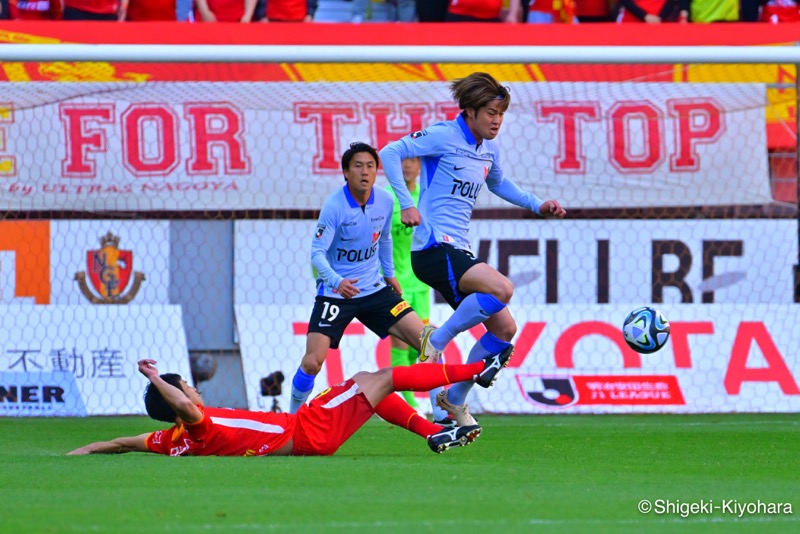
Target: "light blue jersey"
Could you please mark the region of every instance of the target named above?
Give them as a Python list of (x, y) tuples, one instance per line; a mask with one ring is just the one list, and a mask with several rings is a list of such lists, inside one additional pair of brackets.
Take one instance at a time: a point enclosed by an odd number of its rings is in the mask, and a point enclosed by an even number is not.
[(421, 223), (414, 233), (412, 251), (424, 250), (438, 243), (446, 243), (463, 250), (471, 251), (469, 224), (477, 197), (485, 183), (491, 192), (511, 203), (538, 213), (543, 201), (533, 194), (523, 191), (503, 174), (499, 146), (492, 140), (484, 140), (479, 146), (461, 115), (455, 120), (437, 123), (424, 130), (410, 134), (384, 147), (379, 153), (387, 178), (397, 195), (402, 209), (413, 207), (414, 203), (404, 183), (401, 164), (402, 158), (421, 157), (420, 198), (418, 207), (421, 217)]
[(338, 293), (338, 287), (343, 279), (359, 279), (355, 286), (361, 291), (355, 298), (366, 296), (386, 287), (384, 277), (394, 277), (391, 229), (394, 200), (391, 194), (381, 189), (373, 188), (369, 199), (363, 209), (353, 197), (346, 184), (343, 188), (330, 195), (323, 205), (312, 242), (311, 253), (312, 264), (319, 274), (317, 281), (317, 295), (342, 298)]

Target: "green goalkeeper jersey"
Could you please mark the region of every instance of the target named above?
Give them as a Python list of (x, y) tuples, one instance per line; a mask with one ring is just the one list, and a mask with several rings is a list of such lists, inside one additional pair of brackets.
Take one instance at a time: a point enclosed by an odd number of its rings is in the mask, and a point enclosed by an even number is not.
[[(388, 185), (387, 190), (391, 193), (394, 199), (394, 205), (392, 225), (393, 255), (395, 274), (403, 292), (415, 292), (429, 290), (428, 286), (417, 279), (413, 272), (410, 254), (412, 239), (414, 228), (403, 225), (401, 221), (401, 210), (398, 198), (392, 187)], [(420, 190), (418, 185), (413, 191), (409, 191), (415, 206), (418, 206)]]

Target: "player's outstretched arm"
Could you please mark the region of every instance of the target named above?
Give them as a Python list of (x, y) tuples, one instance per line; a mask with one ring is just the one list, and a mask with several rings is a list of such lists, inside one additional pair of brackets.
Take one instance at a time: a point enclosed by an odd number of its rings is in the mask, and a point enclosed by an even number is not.
[(110, 441), (91, 443), (67, 453), (67, 455), (109, 454), (118, 454), (132, 452), (150, 452), (146, 445), (146, 439), (149, 433), (145, 433), (138, 436), (122, 437), (116, 438)]

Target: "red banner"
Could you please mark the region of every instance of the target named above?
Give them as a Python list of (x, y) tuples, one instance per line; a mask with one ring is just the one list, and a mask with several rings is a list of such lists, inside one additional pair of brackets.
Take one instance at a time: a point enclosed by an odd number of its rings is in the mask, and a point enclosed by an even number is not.
[[(414, 24), (362, 24), (355, 33), (352, 25), (322, 23), (240, 24), (232, 23), (198, 24), (171, 22), (130, 23), (5, 21), (0, 24), (0, 43), (174, 44), (309, 45), (417, 45), (430, 46), (485, 45), (593, 46), (606, 45), (666, 46), (743, 45), (792, 45), (800, 39), (800, 23), (775, 25), (757, 23), (664, 25), (596, 23), (573, 25), (514, 24), (502, 26), (502, 31), (487, 31), (486, 23)], [(482, 65), (422, 64), (317, 65), (307, 64), (221, 64), (87, 63), (54, 62), (50, 63), (0, 63), (0, 81), (133, 82), (158, 81), (285, 81), (326, 82), (349, 81), (445, 81), (466, 75)], [(793, 84), (797, 77), (794, 65), (738, 65), (733, 68), (721, 66), (672, 64), (658, 65), (573, 65), (523, 64), (492, 66), (492, 73), (504, 81), (552, 81), (713, 82), (755, 82)], [(774, 88), (768, 91), (767, 126), (770, 149), (793, 148), (795, 144), (795, 89)]]

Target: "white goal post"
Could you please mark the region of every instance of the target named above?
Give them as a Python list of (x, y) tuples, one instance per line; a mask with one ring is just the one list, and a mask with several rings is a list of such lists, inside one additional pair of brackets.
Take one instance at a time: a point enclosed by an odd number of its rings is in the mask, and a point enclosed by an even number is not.
[(0, 61), (28, 62), (39, 61), (107, 61), (111, 62), (264, 63), (483, 63), (491, 64), (540, 63), (576, 64), (585, 63), (614, 64), (706, 63), (713, 64), (800, 64), (800, 47), (790, 46), (773, 47), (761, 46), (490, 46), (354, 46), (198, 45), (38, 44), (10, 44), (0, 46)]

